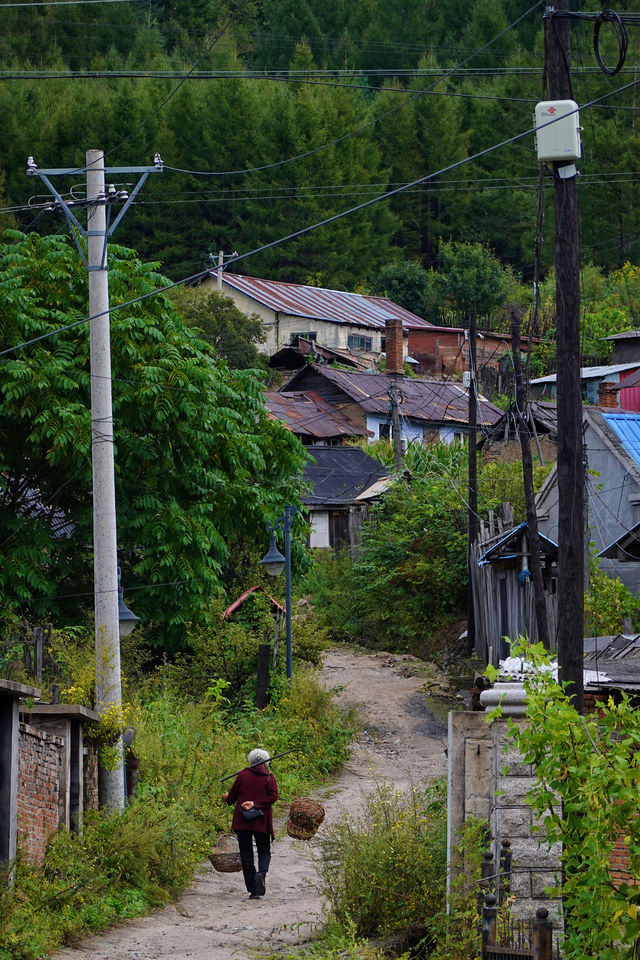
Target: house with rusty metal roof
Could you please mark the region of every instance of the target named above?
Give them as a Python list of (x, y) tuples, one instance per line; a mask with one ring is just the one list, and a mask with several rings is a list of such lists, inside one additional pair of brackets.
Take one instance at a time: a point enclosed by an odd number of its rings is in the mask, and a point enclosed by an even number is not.
[(350, 439), (368, 435), (366, 427), (351, 420), (337, 408), (326, 401), (315, 391), (276, 392), (268, 391), (264, 394), (267, 407), (271, 415), (285, 424), (298, 438), (304, 445), (323, 443), (329, 445), (341, 444)]
[[(261, 318), (267, 339), (260, 349), (270, 356), (301, 337), (320, 343), (327, 348), (359, 353), (382, 353), (385, 348), (385, 320), (389, 317), (400, 318), (405, 332), (404, 354), (407, 353), (407, 334), (409, 329), (429, 328), (433, 325), (387, 298), (225, 273), (222, 277), (221, 292), (230, 297), (243, 313), (256, 314)], [(200, 284), (205, 289), (218, 286), (217, 271), (211, 270)]]
[[(469, 427), (468, 390), (459, 383), (452, 381), (416, 379), (404, 376), (391, 377), (384, 372), (362, 371), (310, 363), (284, 384), (283, 391), (312, 391), (354, 423), (366, 428), (372, 440), (391, 437), (391, 415), (390, 388), (393, 383), (397, 384), (403, 444), (440, 441), (449, 442), (466, 437)], [(478, 428), (482, 429), (492, 426), (502, 417), (502, 410), (480, 397), (478, 404)]]

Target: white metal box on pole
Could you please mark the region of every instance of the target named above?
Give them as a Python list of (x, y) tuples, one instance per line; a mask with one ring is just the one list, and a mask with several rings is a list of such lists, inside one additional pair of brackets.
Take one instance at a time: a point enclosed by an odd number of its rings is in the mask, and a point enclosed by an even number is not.
[(542, 101), (536, 105), (534, 117), (536, 131), (538, 162), (565, 162), (569, 164), (581, 158), (581, 144), (578, 105), (574, 100)]

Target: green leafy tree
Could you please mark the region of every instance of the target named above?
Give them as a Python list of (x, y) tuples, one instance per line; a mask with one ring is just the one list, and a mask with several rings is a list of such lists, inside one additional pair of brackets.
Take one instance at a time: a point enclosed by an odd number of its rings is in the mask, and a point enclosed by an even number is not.
[[(524, 656), (533, 667), (525, 680), (527, 724), (510, 722), (510, 732), (524, 762), (533, 766), (535, 781), (527, 797), (540, 824), (542, 843), (560, 847), (564, 881), (561, 889), (556, 887), (548, 891), (554, 896), (562, 896), (566, 922), (563, 955), (569, 960), (622, 960), (637, 957), (640, 943), (640, 822), (636, 811), (639, 783), (637, 753), (640, 740), (640, 713), (625, 694), (599, 702), (597, 712), (584, 717), (578, 714), (566, 688), (556, 682), (548, 668), (548, 654), (541, 646), (517, 642), (511, 653)], [(611, 853), (621, 840), (628, 851), (630, 882), (619, 882), (612, 875)]]
[[(232, 371), (182, 319), (167, 295), (157, 294), (112, 313), (112, 369), (118, 534), (124, 584), (140, 587), (134, 604), (140, 618), (157, 626), (157, 643), (179, 642), (184, 623), (195, 619), (221, 585), (221, 573), (234, 541), (241, 535), (264, 545), (266, 521), (297, 500), (298, 478), (306, 453), (291, 432), (266, 415), (260, 377), (253, 371)], [(89, 337), (86, 323), (9, 354), (0, 361), (0, 591), (6, 611), (16, 610), (25, 616), (81, 622), (90, 596), (92, 524)], [(87, 275), (74, 245), (65, 238), (10, 233), (0, 248), (0, 345), (4, 349), (53, 331), (86, 315)], [(167, 283), (151, 263), (142, 263), (130, 249), (115, 247), (110, 250), (110, 294), (112, 307), (158, 290)]]
[(473, 310), (481, 317), (490, 317), (499, 307), (503, 306), (516, 287), (513, 277), (491, 253), (488, 249), (481, 244), (446, 242), (440, 245), (441, 272), (433, 276), (433, 282), (441, 298), (441, 313), (463, 322)]
[(198, 329), (205, 340), (213, 346), (217, 357), (226, 361), (230, 367), (237, 369), (262, 368), (266, 363), (266, 357), (258, 351), (257, 345), (265, 342), (266, 336), (260, 317), (256, 314), (247, 315), (238, 309), (232, 299), (216, 291), (203, 292), (199, 289), (178, 287), (171, 294), (180, 312), (189, 325)]
[(428, 271), (418, 262), (395, 260), (390, 263), (383, 265), (380, 269), (372, 285), (374, 293), (386, 296), (419, 316), (423, 315), (425, 290), (428, 279)]

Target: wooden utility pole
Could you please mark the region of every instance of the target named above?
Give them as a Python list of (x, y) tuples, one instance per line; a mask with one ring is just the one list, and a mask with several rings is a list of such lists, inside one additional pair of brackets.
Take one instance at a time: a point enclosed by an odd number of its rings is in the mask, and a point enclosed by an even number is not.
[(512, 308), (510, 314), (510, 327), (515, 380), (515, 392), (518, 432), (521, 448), (523, 477), (528, 531), (529, 553), (529, 569), (531, 573), (534, 591), (534, 600), (538, 640), (544, 644), (545, 648), (549, 648), (548, 623), (540, 557), (539, 536), (533, 480), (533, 471), (528, 422), (529, 405), (525, 379), (522, 366), (520, 351), (520, 320), (517, 308)]
[(477, 315), (474, 309), (469, 312), (469, 358), (470, 378), (468, 398), (468, 415), (469, 423), (468, 446), (468, 557), (469, 579), (467, 595), (467, 651), (470, 655), (475, 649), (476, 632), (475, 613), (472, 578), (470, 573), (471, 564), (475, 562), (475, 555), (478, 536), (478, 494), (477, 471), (477, 369), (476, 358), (477, 336)]
[[(580, 383), (580, 317), (577, 189), (575, 176), (561, 177), (563, 163), (554, 162), (555, 254), (556, 287), (557, 403), (558, 430), (557, 467), (559, 503), (559, 525), (558, 598), (559, 610), (557, 643), (560, 682), (567, 682), (577, 708), (582, 711), (583, 689), (584, 615), (584, 479), (581, 388)], [(553, 100), (572, 100), (570, 65), (570, 21), (551, 12), (545, 20), (546, 64), (549, 98)], [(569, 0), (556, 0), (555, 11), (567, 11)]]

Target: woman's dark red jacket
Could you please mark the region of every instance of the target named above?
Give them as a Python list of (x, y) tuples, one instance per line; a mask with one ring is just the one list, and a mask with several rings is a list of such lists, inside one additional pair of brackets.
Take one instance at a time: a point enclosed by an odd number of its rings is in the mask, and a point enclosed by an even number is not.
[[(274, 839), (272, 805), (278, 798), (278, 787), (274, 776), (262, 764), (243, 769), (237, 776), (228, 794), (227, 801), (229, 805), (236, 804), (231, 825), (233, 830), (252, 830), (258, 832), (268, 832)], [(263, 816), (250, 820), (244, 820), (239, 805), (248, 800), (252, 800), (255, 806), (263, 810)]]

